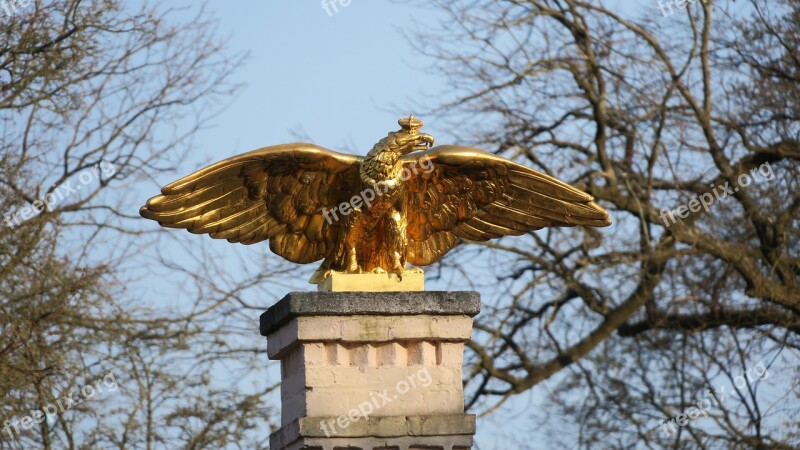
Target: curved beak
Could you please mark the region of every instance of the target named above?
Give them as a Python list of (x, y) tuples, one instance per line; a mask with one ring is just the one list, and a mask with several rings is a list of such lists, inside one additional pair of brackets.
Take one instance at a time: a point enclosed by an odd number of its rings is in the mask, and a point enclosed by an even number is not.
[(426, 150), (432, 147), (434, 143), (434, 139), (431, 135), (424, 133), (420, 133), (418, 136), (418, 140), (417, 144), (412, 148), (415, 150)]

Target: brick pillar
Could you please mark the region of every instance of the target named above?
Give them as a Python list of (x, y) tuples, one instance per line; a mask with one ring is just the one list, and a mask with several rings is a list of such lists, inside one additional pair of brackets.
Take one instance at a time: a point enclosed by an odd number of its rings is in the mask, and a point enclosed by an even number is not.
[(475, 415), (464, 414), (462, 371), (464, 343), (470, 338), (473, 316), (479, 312), (480, 300), (477, 292), (292, 292), (261, 316), (261, 334), (267, 337), (269, 359), (281, 360), (281, 428), (270, 436), (270, 450), (299, 449), (332, 450), (466, 450), (471, 448), (475, 429)]

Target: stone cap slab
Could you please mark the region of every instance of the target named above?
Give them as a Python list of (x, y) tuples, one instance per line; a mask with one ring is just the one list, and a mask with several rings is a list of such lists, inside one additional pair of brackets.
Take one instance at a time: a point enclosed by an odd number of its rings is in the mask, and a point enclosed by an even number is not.
[(423, 291), (419, 292), (291, 292), (260, 316), (260, 332), (264, 337), (276, 331), (294, 318), (302, 316), (392, 315), (466, 315), (472, 317), (480, 313), (480, 294), (473, 291)]

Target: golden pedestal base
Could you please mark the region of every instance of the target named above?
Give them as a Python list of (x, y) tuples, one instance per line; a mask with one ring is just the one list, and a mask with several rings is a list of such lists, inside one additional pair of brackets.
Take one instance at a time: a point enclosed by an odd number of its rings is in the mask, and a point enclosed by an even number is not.
[(383, 273), (350, 274), (346, 273), (332, 272), (322, 283), (318, 284), (318, 292), (375, 292), (398, 291), (424, 291), (424, 274), (422, 270), (416, 268), (404, 271), (401, 281), (395, 274)]

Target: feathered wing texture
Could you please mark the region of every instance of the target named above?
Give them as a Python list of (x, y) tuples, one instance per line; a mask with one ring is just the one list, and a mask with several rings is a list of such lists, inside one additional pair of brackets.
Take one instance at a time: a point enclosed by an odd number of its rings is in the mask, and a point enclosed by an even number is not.
[(482, 241), (507, 235), (520, 235), (543, 227), (584, 225), (591, 226), (609, 226), (611, 222), (606, 211), (593, 202), (593, 197), (550, 176), (484, 151), (462, 146), (438, 146), (420, 153), (412, 153), (403, 157), (403, 165), (413, 175), (406, 181), (405, 202), (407, 218), (408, 250), (407, 261), (416, 265), (428, 265), (438, 260), (456, 244), (458, 238), (476, 241)]
[(206, 233), (215, 238), (248, 245), (269, 239), (271, 251), (295, 263), (309, 263), (323, 258), (335, 244), (339, 230), (337, 222), (329, 223), (322, 215), (323, 208), (330, 209), (351, 197), (360, 187), (359, 168), (363, 158), (335, 152), (312, 144), (296, 143), (267, 147), (230, 158), (209, 166), (164, 187), (161, 194), (150, 199), (140, 212), (143, 217), (158, 221), (163, 227), (184, 228), (193, 233)]

